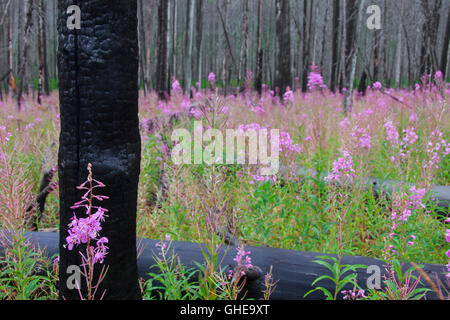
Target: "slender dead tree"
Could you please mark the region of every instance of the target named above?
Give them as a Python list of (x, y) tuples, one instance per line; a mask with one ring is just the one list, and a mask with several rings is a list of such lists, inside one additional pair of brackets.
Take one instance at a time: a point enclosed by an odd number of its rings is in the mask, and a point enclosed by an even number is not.
[(159, 99), (166, 99), (166, 94), (170, 93), (170, 87), (168, 86), (167, 71), (167, 44), (168, 22), (168, 0), (160, 0), (158, 10), (158, 21), (157, 48), (158, 46), (157, 55), (156, 78), (156, 82), (155, 89), (158, 93)]
[(397, 41), (396, 46), (395, 67), (395, 73), (394, 78), (396, 88), (397, 87), (399, 87), (400, 83), (401, 71), (402, 49), (403, 49), (402, 45), (403, 17), (404, 8), (404, 4), (403, 0), (399, 0), (400, 4), (400, 9), (399, 13), (400, 17), (398, 20)]
[(195, 0), (189, 0), (187, 5), (188, 9), (186, 24), (185, 41), (185, 47), (184, 58), (185, 56), (184, 65), (184, 77), (183, 86), (185, 91), (189, 93), (191, 88), (192, 82), (192, 60), (193, 44), (194, 26)]
[(201, 83), (202, 75), (202, 65), (201, 67), (202, 52), (203, 28), (203, 0), (196, 0), (196, 7), (197, 5), (196, 12), (196, 62), (197, 78), (200, 83)]
[(257, 45), (256, 60), (255, 83), (255, 88), (261, 96), (262, 91), (262, 87), (263, 65), (263, 60), (262, 37), (262, 1), (264, 0), (258, 0), (258, 8), (257, 31), (256, 39)]
[[(58, 23), (59, 39), (58, 62), (61, 127), (58, 162), (60, 193), (60, 241), (59, 248), (60, 256), (59, 281), (60, 299), (80, 299), (78, 290), (70, 290), (67, 285), (69, 278), (74, 271), (68, 273), (70, 266), (81, 266), (80, 252), (86, 254), (86, 248), (82, 246), (69, 251), (65, 244), (74, 210), (70, 208), (79, 200), (86, 190), (77, 190), (76, 186), (80, 185), (86, 180), (88, 163), (92, 163), (93, 177), (107, 186), (101, 189), (103, 194), (110, 198), (100, 203), (94, 201), (94, 205), (100, 205), (108, 210), (108, 216), (102, 224), (101, 236), (107, 237), (109, 250), (103, 264), (108, 267), (106, 277), (100, 284), (97, 291), (97, 299), (105, 292), (104, 299), (119, 300), (141, 299), (137, 271), (136, 228), (137, 195), (140, 170), (141, 146), (138, 112), (138, 66), (139, 60), (137, 8), (137, 0), (96, 0), (76, 1), (82, 12), (81, 29), (70, 30), (67, 26), (67, 8), (74, 4), (74, 0), (58, 0)], [(86, 284), (81, 280), (81, 293), (86, 297)]]
[(338, 64), (338, 59), (339, 37), (339, 28), (340, 6), (340, 0), (333, 0), (333, 15), (332, 48), (331, 76), (330, 83), (330, 89), (334, 92), (337, 85), (337, 79), (339, 67)]
[(447, 16), (447, 20), (444, 38), (443, 42), (443, 46), (441, 54), (440, 65), (440, 70), (442, 71), (444, 79), (446, 78), (446, 74), (448, 63), (448, 57), (450, 49), (450, 8), (449, 6)]
[(242, 79), (246, 76), (249, 50), (249, 5), (248, 0), (243, 0), (243, 5), (242, 26), (243, 24), (242, 33), (241, 50), (239, 68), (239, 83), (241, 83)]
[(423, 13), (425, 17), (425, 21), (423, 25), (423, 37), (421, 49), (420, 64), (420, 69), (421, 75), (428, 74), (434, 74), (438, 66), (436, 51), (437, 35), (439, 27), (440, 18), (440, 14), (439, 14), (442, 3), (441, 0), (428, 1), (430, 0), (422, 0), (421, 2)]
[(17, 95), (17, 103), (19, 112), (21, 108), (21, 103), (24, 84), (26, 68), (27, 61), (27, 57), (29, 45), (29, 38), (33, 24), (33, 13), (35, 5), (35, 0), (28, 0), (27, 5), (26, 23), (25, 25), (23, 42), (23, 52), (21, 53), (22, 57), (20, 65), (18, 74), (19, 74), (18, 80), (19, 80)]
[(287, 88), (292, 85), (291, 64), (291, 46), (290, 23), (290, 6), (289, 1), (276, 0), (276, 33), (278, 41), (278, 53), (277, 58), (276, 79), (275, 86), (279, 88), (280, 95), (285, 92)]

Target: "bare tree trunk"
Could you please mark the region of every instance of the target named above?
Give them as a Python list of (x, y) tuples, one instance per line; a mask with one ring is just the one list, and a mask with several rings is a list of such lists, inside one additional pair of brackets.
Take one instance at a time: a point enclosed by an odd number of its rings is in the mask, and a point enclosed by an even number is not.
[(263, 54), (261, 37), (262, 35), (262, 1), (264, 0), (258, 0), (258, 12), (257, 33), (257, 37), (256, 35), (257, 41), (257, 49), (256, 62), (255, 83), (255, 87), (259, 94), (261, 94), (262, 88), (262, 83), (263, 61)]
[(13, 19), (13, 11), (11, 7), (9, 9), (8, 30), (8, 65), (9, 69), (8, 86), (8, 92), (11, 91), (14, 95), (16, 92), (15, 87), (13, 83), (13, 44), (12, 39)]
[(276, 73), (276, 79), (275, 86), (279, 88), (281, 94), (285, 92), (287, 88), (292, 85), (291, 64), (291, 58), (290, 13), (290, 6), (289, 1), (276, 0), (276, 33), (278, 41), (278, 51)]
[(171, 62), (171, 68), (173, 76), (173, 77), (177, 78), (177, 70), (176, 66), (177, 58), (177, 41), (176, 43), (177, 37), (177, 21), (178, 13), (177, 8), (178, 4), (178, 0), (174, 0), (174, 2), (172, 10), (173, 21), (172, 32), (172, 46), (171, 59), (170, 64)]
[(193, 44), (194, 22), (195, 4), (194, 0), (188, 0), (188, 6), (187, 4), (188, 9), (185, 34), (185, 50), (184, 55), (185, 53), (184, 72), (184, 90), (190, 94), (190, 90), (192, 83), (192, 52)]
[(146, 31), (144, 25), (144, 12), (143, 8), (144, 4), (143, 0), (139, 0), (138, 4), (139, 16), (138, 32), (139, 36), (139, 43), (140, 69), (139, 67), (140, 73), (140, 81), (144, 87), (145, 96), (148, 90), (148, 85), (146, 77), (147, 73), (147, 67), (148, 69), (146, 58), (146, 41), (145, 43), (146, 35), (145, 37)]
[(347, 19), (348, 26), (346, 38), (346, 61), (350, 60), (349, 66), (346, 66), (348, 78), (347, 89), (346, 96), (344, 102), (344, 113), (349, 113), (352, 111), (353, 103), (353, 94), (355, 78), (357, 59), (357, 52), (356, 48), (358, 47), (357, 42), (358, 42), (359, 30), (360, 23), (362, 16), (362, 9), (364, 6), (365, 0), (361, 0), (360, 2), (356, 0), (349, 0), (347, 10)]
[[(218, 3), (217, 6), (218, 10), (221, 20), (224, 33), (224, 41), (222, 49), (223, 48), (228, 47), (228, 48), (232, 57), (232, 52), (230, 47), (229, 46), (230, 44), (228, 38), (227, 28), (228, 12), (228, 8), (229, 0), (223, 0), (223, 14), (221, 11)], [(224, 51), (222, 63), (222, 84), (225, 91), (224, 92), (226, 96), (227, 82), (227, 57), (225, 51)]]
[(448, 55), (450, 48), (450, 6), (448, 9), (448, 14), (445, 33), (441, 55), (440, 64), (440, 70), (442, 71), (444, 80), (446, 78), (446, 74), (448, 61)]
[(438, 66), (436, 51), (437, 34), (439, 27), (439, 23), (440, 17), (439, 12), (442, 4), (441, 0), (437, 0), (431, 2), (427, 0), (422, 0), (421, 2), (424, 15), (425, 15), (425, 22), (423, 26), (423, 40), (421, 50), (420, 69), (421, 75), (428, 74), (433, 74), (436, 70)]
[[(151, 23), (147, 20), (151, 20), (152, 14), (152, 10), (153, 0), (146, 0), (144, 3), (147, 5), (143, 7), (148, 9), (144, 12), (144, 24), (145, 34), (146, 48), (145, 55), (146, 73), (145, 77), (147, 81), (147, 86), (149, 90), (151, 87), (152, 78), (151, 73), (152, 68), (151, 67)], [(145, 16), (150, 17), (147, 19), (145, 19)]]
[(304, 5), (303, 36), (303, 62), (302, 85), (302, 90), (305, 91), (307, 90), (308, 77), (309, 71), (309, 67), (312, 63), (312, 58), (311, 49), (313, 49), (313, 44), (314, 36), (312, 30), (312, 24), (315, 1), (314, 0), (304, 1)]
[(242, 17), (243, 22), (241, 50), (239, 68), (239, 83), (241, 83), (242, 79), (245, 78), (247, 70), (249, 43), (249, 22), (248, 24), (249, 16), (249, 5), (248, 0), (243, 0), (243, 19)]
[(396, 87), (399, 87), (400, 83), (401, 71), (402, 49), (402, 35), (403, 27), (402, 29), (403, 22), (403, 18), (404, 4), (403, 0), (399, 0), (400, 4), (400, 16), (398, 20), (397, 39), (396, 55), (395, 68), (395, 76), (394, 78)]
[(160, 0), (158, 10), (158, 48), (157, 55), (156, 78), (156, 90), (161, 100), (162, 99), (166, 99), (165, 93), (169, 94), (169, 89), (167, 75), (167, 48), (168, 16), (168, 4), (167, 0)]
[(202, 76), (201, 59), (202, 48), (203, 28), (203, 0), (196, 0), (197, 4), (196, 21), (196, 51), (197, 49), (196, 56), (197, 78), (200, 83), (201, 83)]
[(29, 35), (31, 31), (33, 24), (33, 20), (34, 0), (28, 0), (28, 4), (27, 11), (25, 28), (24, 37), (24, 41), (23, 52), (21, 53), (22, 57), (22, 61), (20, 65), (19, 72), (19, 85), (18, 89), (17, 100), (18, 110), (20, 111), (21, 106), (21, 102), (26, 70), (27, 56), (29, 44)]
[(331, 81), (330, 88), (334, 93), (337, 85), (338, 70), (339, 66), (338, 65), (338, 59), (339, 37), (339, 27), (340, 5), (340, 0), (333, 0), (333, 27), (332, 50), (332, 56), (331, 77)]

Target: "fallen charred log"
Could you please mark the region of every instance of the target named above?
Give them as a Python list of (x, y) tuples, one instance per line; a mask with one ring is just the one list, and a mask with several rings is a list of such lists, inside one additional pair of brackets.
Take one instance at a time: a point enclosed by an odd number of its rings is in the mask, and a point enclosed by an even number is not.
[[(265, 288), (264, 276), (273, 267), (273, 280), (278, 281), (271, 298), (277, 300), (299, 300), (304, 299), (304, 295), (313, 288), (312, 283), (321, 275), (332, 275), (328, 269), (314, 262), (321, 254), (263, 247), (246, 247), (246, 250), (251, 251), (252, 263), (262, 270), (258, 272), (249, 273), (244, 290), (248, 299), (262, 299)], [(203, 263), (204, 259), (202, 252), (205, 248), (202, 244), (181, 242), (173, 242), (171, 247), (179, 257), (182, 264), (190, 268), (199, 269), (194, 262)], [(138, 270), (139, 278), (149, 279), (148, 272), (158, 272), (157, 268), (151, 268), (155, 263), (156, 245), (159, 241), (143, 239), (138, 239), (138, 246), (142, 248), (138, 261)], [(57, 233), (25, 233), (32, 244), (41, 248), (46, 248), (45, 252), (50, 257), (58, 253), (59, 237)], [(381, 271), (379, 276), (383, 279), (386, 274), (384, 262), (371, 258), (355, 256), (343, 256), (340, 264), (353, 265), (364, 265)], [(438, 279), (445, 284), (444, 266), (432, 264), (422, 264), (424, 273), (432, 280)], [(218, 254), (222, 260), (222, 267), (233, 267), (235, 263), (233, 259), (236, 254), (236, 247), (230, 246), (223, 246)], [(360, 287), (366, 290), (374, 274), (365, 269), (356, 269), (357, 281)], [(329, 281), (321, 281), (318, 285), (334, 293), (334, 285)], [(325, 299), (321, 292), (314, 292), (306, 299)], [(437, 299), (436, 292), (430, 291), (426, 294), (426, 299)], [(419, 287), (431, 288), (430, 284), (422, 279)], [(351, 290), (351, 287), (345, 287), (344, 290)], [(409, 268), (410, 264), (406, 264), (404, 268)], [(414, 272), (415, 276), (419, 276), (419, 272)], [(342, 294), (338, 294), (338, 298), (342, 298)], [(335, 257), (335, 255), (326, 255)]]
[[(392, 180), (385, 180), (374, 177), (364, 178), (366, 177), (356, 177), (352, 183), (364, 190), (371, 189), (376, 197), (390, 197), (396, 191), (401, 190), (402, 185), (400, 182)], [(436, 201), (436, 204), (442, 214), (447, 215), (449, 214), (450, 198), (450, 186), (444, 186), (432, 185), (428, 191), (432, 194)], [(323, 171), (318, 178), (316, 170), (308, 168), (302, 166), (298, 166), (296, 171), (295, 176), (302, 180), (306, 179), (308, 177), (314, 177), (323, 180), (328, 175), (328, 171)], [(282, 165), (280, 170), (283, 172), (287, 172), (286, 167)]]

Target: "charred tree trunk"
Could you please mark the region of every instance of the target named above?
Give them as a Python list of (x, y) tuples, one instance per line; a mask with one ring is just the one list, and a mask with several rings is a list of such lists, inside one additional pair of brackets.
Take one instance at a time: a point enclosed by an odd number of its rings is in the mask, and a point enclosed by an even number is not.
[(446, 74), (448, 63), (448, 56), (450, 45), (450, 7), (448, 10), (446, 27), (443, 45), (440, 62), (440, 70), (442, 71), (443, 75), (443, 79), (446, 79)]
[(46, 33), (46, 20), (45, 16), (46, 10), (46, 5), (44, 0), (38, 0), (38, 46), (39, 65), (38, 94), (38, 103), (41, 104), (41, 95), (44, 94), (47, 96), (50, 94), (49, 86), (48, 73), (47, 56)]
[(159, 4), (158, 13), (158, 45), (157, 56), (156, 79), (156, 84), (155, 88), (158, 94), (160, 99), (166, 99), (166, 94), (168, 94), (170, 89), (169, 90), (167, 75), (167, 44), (168, 22), (168, 0), (160, 0)]
[(146, 57), (146, 51), (147, 53), (146, 44), (146, 33), (144, 15), (144, 4), (143, 0), (140, 0), (138, 4), (139, 12), (139, 42), (140, 64), (140, 81), (144, 88), (144, 94), (146, 94), (148, 90), (147, 68), (148, 68)]
[(201, 47), (202, 49), (203, 31), (203, 0), (197, 0), (196, 3), (197, 3), (196, 20), (196, 66), (196, 70), (197, 78), (201, 85), (202, 74), (202, 70), (201, 63), (202, 52)]
[(279, 88), (280, 95), (285, 92), (287, 87), (292, 86), (291, 63), (291, 46), (290, 23), (290, 8), (289, 1), (276, 0), (276, 31), (278, 42), (278, 51), (276, 73), (276, 79), (275, 86)]
[[(66, 25), (67, 18), (66, 9), (75, 2), (71, 0), (58, 0), (58, 20), (59, 42), (58, 59), (61, 124), (60, 144), (58, 166), (60, 190), (60, 268), (59, 281), (60, 297), (66, 299), (80, 299), (78, 290), (69, 290), (66, 285), (69, 275), (67, 271), (69, 266), (81, 264), (79, 249), (69, 251), (64, 246), (73, 212), (70, 208), (83, 194), (75, 188), (86, 180), (88, 163), (92, 163), (94, 178), (102, 182), (107, 186), (101, 192), (110, 197), (101, 205), (109, 210), (107, 219), (102, 224), (101, 234), (109, 239), (109, 253), (106, 257), (104, 264), (108, 266), (106, 277), (100, 285), (98, 292), (106, 292), (105, 299), (140, 299), (140, 293), (137, 274), (136, 229), (137, 189), (140, 170), (141, 148), (138, 114), (138, 65), (137, 0), (120, 0), (112, 2), (108, 0), (77, 1), (82, 13), (82, 22), (81, 29), (69, 30)], [(82, 280), (82, 293), (86, 288)]]
[(195, 1), (193, 0), (188, 0), (188, 6), (187, 4), (188, 10), (187, 15), (185, 35), (185, 50), (184, 54), (185, 58), (184, 65), (184, 90), (189, 93), (191, 88), (192, 82), (192, 57), (194, 25)]
[(22, 55), (21, 61), (19, 69), (19, 75), (18, 80), (19, 80), (17, 96), (17, 101), (18, 109), (20, 112), (21, 106), (21, 102), (23, 90), (24, 85), (28, 51), (29, 43), (29, 35), (31, 31), (33, 24), (33, 20), (34, 0), (29, 0), (28, 2), (26, 20), (24, 36), (23, 52), (18, 54)]
[(346, 114), (352, 111), (353, 103), (353, 94), (357, 60), (357, 49), (358, 45), (357, 42), (359, 33), (358, 28), (360, 23), (361, 9), (364, 5), (365, 0), (346, 0), (346, 30), (345, 53), (345, 77), (347, 80), (347, 89), (344, 104), (344, 113)]
[(402, 26), (404, 6), (403, 0), (400, 0), (400, 17), (398, 20), (397, 41), (396, 45), (395, 68), (395, 73), (394, 77), (395, 87), (399, 87), (400, 86), (401, 76), (401, 71), (402, 49), (402, 33), (403, 29)]
[(439, 23), (440, 17), (439, 12), (442, 4), (441, 0), (432, 1), (426, 0), (422, 0), (421, 2), (424, 15), (425, 15), (425, 22), (423, 26), (423, 38), (421, 50), (420, 68), (421, 76), (425, 74), (434, 74), (438, 66), (438, 63), (436, 53), (436, 49), (437, 35), (439, 27)]
[(242, 25), (243, 25), (242, 36), (241, 51), (239, 67), (239, 84), (246, 76), (248, 59), (249, 39), (249, 5), (248, 0), (244, 0), (243, 5), (244, 6), (243, 10)]
[(332, 56), (331, 77), (331, 81), (330, 88), (334, 93), (337, 85), (338, 71), (338, 58), (339, 36), (339, 27), (340, 5), (340, 0), (333, 0), (333, 27), (332, 50)]
[(262, 1), (264, 0), (258, 0), (258, 11), (257, 34), (257, 50), (256, 61), (255, 84), (255, 88), (261, 96), (262, 90), (262, 82), (263, 62), (263, 58), (262, 41), (261, 36), (262, 38)]

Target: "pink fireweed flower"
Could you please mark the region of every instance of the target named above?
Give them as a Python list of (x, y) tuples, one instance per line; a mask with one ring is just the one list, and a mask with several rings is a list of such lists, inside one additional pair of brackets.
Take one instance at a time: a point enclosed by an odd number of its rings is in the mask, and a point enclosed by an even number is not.
[(294, 95), (292, 90), (288, 87), (287, 90), (283, 96), (284, 103), (285, 102), (289, 102), (293, 103), (294, 101)]
[(353, 159), (351, 155), (347, 150), (342, 151), (343, 156), (334, 161), (332, 173), (326, 177), (325, 176), (325, 181), (328, 182), (339, 181), (343, 179), (343, 178), (352, 179), (355, 177), (355, 171), (353, 168)]
[(310, 66), (311, 71), (308, 76), (308, 87), (310, 91), (313, 91), (316, 87), (321, 88), (326, 88), (326, 85), (324, 85), (322, 76), (321, 76), (320, 72), (319, 67), (318, 67), (314, 65)]
[(371, 137), (369, 132), (368, 129), (359, 128), (356, 126), (353, 130), (351, 134), (352, 137), (356, 140), (356, 144), (357, 148), (365, 149), (370, 150), (371, 148)]
[(341, 129), (345, 129), (349, 127), (351, 123), (350, 122), (347, 116), (344, 120), (339, 123), (339, 125)]
[(435, 129), (430, 136), (429, 141), (427, 145), (427, 149), (428, 161), (424, 166), (424, 168), (429, 169), (439, 169), (439, 164), (443, 158), (450, 154), (450, 143), (447, 143), (446, 140), (442, 139), (443, 133)]
[(392, 121), (387, 121), (384, 126), (386, 130), (387, 135), (387, 139), (391, 145), (395, 146), (398, 145), (399, 141), (399, 134), (397, 128), (393, 125)]
[[(104, 259), (108, 252), (108, 248), (105, 244), (109, 243), (107, 237), (100, 237), (100, 231), (102, 230), (101, 223), (104, 222), (106, 216), (105, 213), (109, 211), (101, 207), (94, 206), (91, 200), (95, 199), (101, 201), (109, 198), (105, 196), (92, 194), (95, 188), (102, 188), (106, 186), (104, 184), (92, 178), (92, 165), (89, 163), (88, 168), (89, 173), (87, 181), (76, 188), (80, 190), (89, 190), (82, 196), (82, 200), (78, 202), (70, 208), (75, 209), (82, 207), (86, 208), (86, 218), (78, 218), (75, 213), (74, 213), (69, 226), (68, 234), (64, 248), (67, 248), (70, 252), (76, 246), (83, 244), (88, 244), (87, 259), (93, 262), (94, 264), (98, 262), (103, 263)], [(92, 246), (92, 241), (96, 241), (96, 247)], [(92, 211), (96, 209), (95, 213)]]
[(379, 82), (375, 82), (372, 87), (373, 89), (377, 90), (382, 88), (382, 84)]
[(174, 79), (173, 78), (172, 85), (172, 89), (173, 91), (178, 93), (182, 91), (182, 89), (180, 85), (178, 80)]
[(293, 144), (293, 140), (290, 136), (289, 132), (285, 131), (281, 131), (279, 139), (280, 143), (280, 151), (283, 152), (300, 153), (301, 151), (301, 146), (297, 144)]
[(214, 73), (212, 71), (208, 76), (208, 82), (212, 85), (214, 85), (216, 82), (216, 77)]
[(437, 71), (434, 76), (434, 81), (437, 83), (441, 82), (443, 79), (443, 73), (441, 71)]
[(354, 290), (344, 290), (340, 292), (344, 295), (343, 299), (346, 300), (357, 300), (366, 299), (367, 297), (364, 290), (359, 290), (355, 288)]

